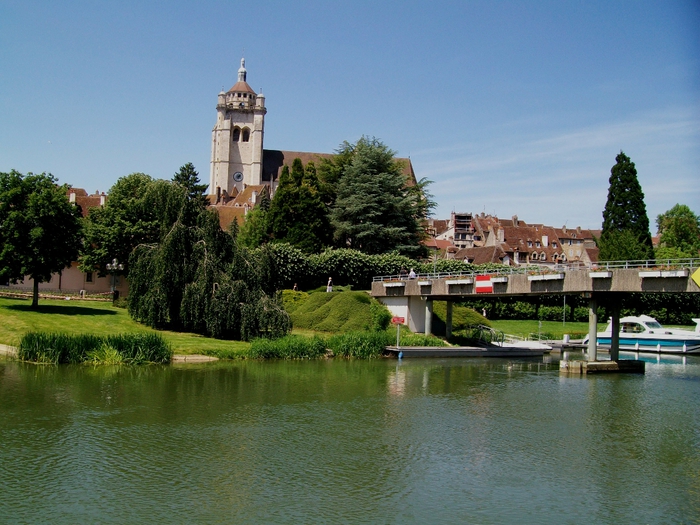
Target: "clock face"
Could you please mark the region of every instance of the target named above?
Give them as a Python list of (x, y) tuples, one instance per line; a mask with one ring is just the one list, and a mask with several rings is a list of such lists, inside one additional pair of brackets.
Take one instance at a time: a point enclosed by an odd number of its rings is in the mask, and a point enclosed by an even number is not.
[(235, 172), (233, 176), (234, 180), (237, 182), (241, 182), (243, 179), (243, 174), (240, 172)]

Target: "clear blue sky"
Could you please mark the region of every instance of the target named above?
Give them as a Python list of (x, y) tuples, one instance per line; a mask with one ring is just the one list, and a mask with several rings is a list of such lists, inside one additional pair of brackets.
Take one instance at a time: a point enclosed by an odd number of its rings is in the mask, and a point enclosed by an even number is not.
[(600, 228), (614, 157), (623, 149), (636, 164), (651, 223), (674, 204), (684, 203), (700, 214), (700, 3), (696, 1), (472, 1), (434, 2), (202, 0), (198, 1), (62, 1), (3, 0), (0, 4), (0, 171), (51, 172), (62, 182), (91, 191), (107, 191), (119, 177), (138, 171), (168, 180), (185, 162), (193, 162), (205, 183), (209, 180), (210, 143), (218, 91), (232, 87), (244, 53), (250, 86), (266, 95), (265, 148), (332, 153), (345, 140), (353, 142), (363, 135), (378, 137), (400, 156), (410, 156), (418, 178), (428, 177), (437, 204), (436, 217), (447, 218), (451, 211), (495, 213), (508, 219), (514, 213), (527, 222)]

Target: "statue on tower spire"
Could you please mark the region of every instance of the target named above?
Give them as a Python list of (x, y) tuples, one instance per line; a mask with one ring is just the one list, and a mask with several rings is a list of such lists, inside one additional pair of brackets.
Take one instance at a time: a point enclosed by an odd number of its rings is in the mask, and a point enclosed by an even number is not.
[(245, 67), (245, 58), (241, 58), (241, 66), (238, 71), (238, 81), (241, 82), (246, 82), (246, 78), (247, 74)]

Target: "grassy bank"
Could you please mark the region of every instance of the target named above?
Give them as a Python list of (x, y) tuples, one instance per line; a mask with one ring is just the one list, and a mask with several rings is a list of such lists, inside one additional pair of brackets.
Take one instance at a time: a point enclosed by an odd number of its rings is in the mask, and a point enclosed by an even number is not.
[(23, 334), (34, 331), (70, 334), (89, 334), (97, 336), (107, 336), (115, 334), (158, 333), (170, 344), (176, 354), (191, 354), (200, 353), (225, 357), (242, 357), (249, 348), (249, 343), (234, 341), (225, 341), (208, 338), (194, 334), (153, 330), (132, 320), (125, 309), (113, 307), (110, 303), (91, 301), (69, 300), (41, 300), (37, 310), (30, 309), (30, 300), (10, 299), (0, 298), (0, 343), (18, 347)]
[[(571, 339), (581, 339), (588, 334), (588, 323), (582, 322), (567, 322), (566, 324), (556, 321), (541, 321), (541, 327), (538, 320), (494, 320), (490, 322), (494, 329), (499, 330), (507, 334), (518, 336), (524, 338), (528, 338), (535, 339), (539, 332), (543, 339), (561, 340), (565, 334), (569, 335)], [(606, 328), (606, 323), (598, 323), (598, 331), (602, 331)]]

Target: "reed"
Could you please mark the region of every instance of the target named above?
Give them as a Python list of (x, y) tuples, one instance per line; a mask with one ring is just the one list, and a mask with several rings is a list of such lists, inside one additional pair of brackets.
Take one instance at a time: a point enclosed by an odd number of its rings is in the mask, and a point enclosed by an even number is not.
[(288, 335), (278, 339), (267, 339), (263, 338), (252, 340), (247, 358), (256, 359), (312, 359), (321, 357), (326, 354), (326, 346), (325, 342), (321, 337), (315, 336), (310, 338), (296, 335)]
[(390, 344), (390, 335), (386, 332), (367, 331), (363, 332), (350, 332), (343, 334), (339, 334), (332, 336), (328, 339), (328, 346), (333, 352), (335, 356), (345, 357), (362, 358), (366, 359), (379, 357), (384, 354), (386, 346)]
[(173, 353), (171, 346), (159, 334), (149, 333), (120, 334), (103, 337), (87, 334), (69, 334), (50, 332), (29, 332), (21, 338), (18, 350), (19, 359), (38, 363), (67, 364), (86, 363), (84, 362), (113, 364), (120, 363), (139, 364), (148, 362), (157, 363), (166, 363), (170, 361)]

